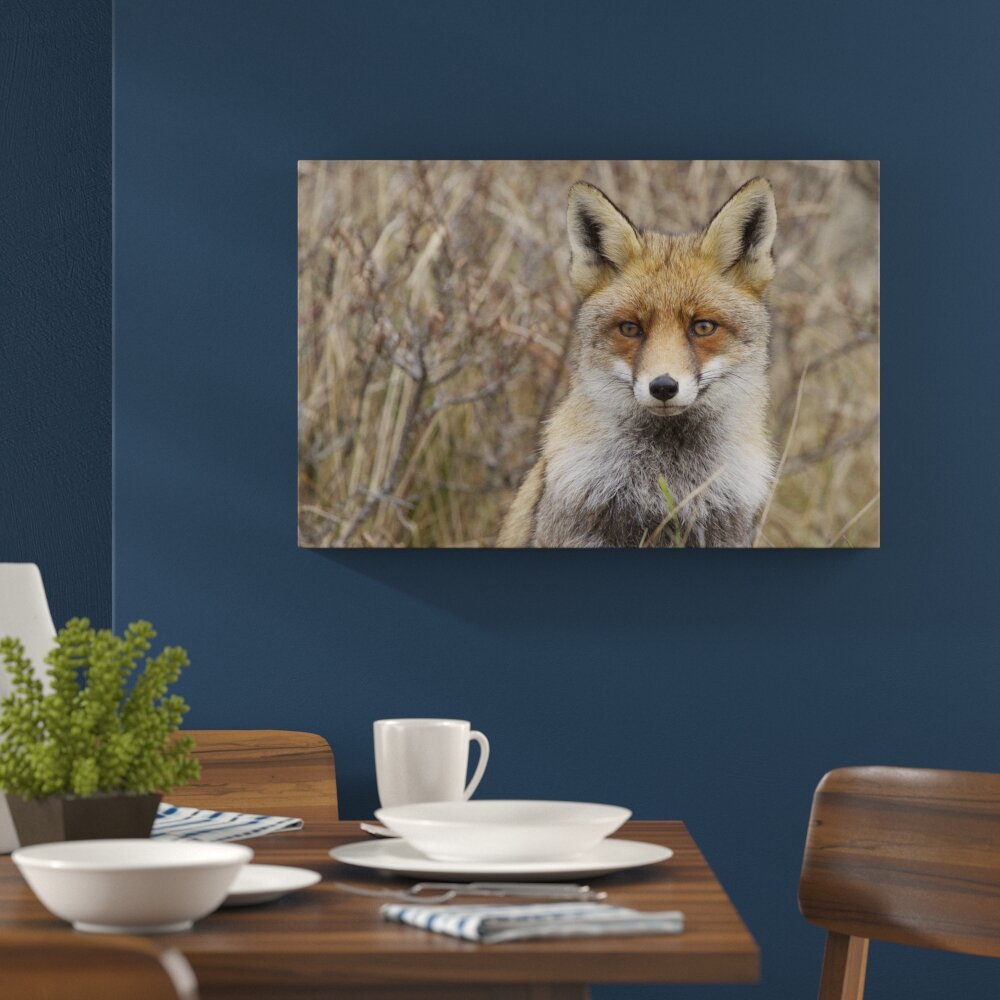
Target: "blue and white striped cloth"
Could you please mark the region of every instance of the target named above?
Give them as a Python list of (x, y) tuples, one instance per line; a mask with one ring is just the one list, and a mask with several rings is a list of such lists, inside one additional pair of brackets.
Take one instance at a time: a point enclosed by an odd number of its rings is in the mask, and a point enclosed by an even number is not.
[(599, 903), (584, 902), (513, 905), (413, 905), (406, 903), (383, 904), (380, 908), (381, 918), (472, 941), (489, 944), (537, 938), (624, 936), (681, 933), (684, 928), (684, 915), (679, 911), (645, 912)]
[(301, 819), (201, 809), (160, 803), (150, 836), (155, 839), (192, 839), (206, 841), (232, 841), (257, 837), (268, 834), (301, 829), (304, 823)]

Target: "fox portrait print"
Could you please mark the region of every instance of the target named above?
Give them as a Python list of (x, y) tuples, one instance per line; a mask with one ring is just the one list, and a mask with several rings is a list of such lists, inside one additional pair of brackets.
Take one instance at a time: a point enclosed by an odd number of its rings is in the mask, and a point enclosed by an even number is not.
[(857, 160), (303, 160), (298, 164), (298, 543), (305, 548), (491, 548), (494, 560), (546, 558), (504, 555), (504, 549), (590, 548), (688, 550), (739, 548), (878, 547), (880, 535), (878, 162)]
[(576, 324), (576, 353), (568, 392), (546, 425), (539, 457), (521, 485), (498, 538), (501, 547), (750, 546), (775, 472), (775, 457), (766, 426), (769, 400), (768, 368), (770, 321), (764, 295), (775, 271), (771, 252), (778, 222), (771, 185), (762, 177), (744, 183), (701, 231), (676, 236), (638, 228), (599, 188), (576, 182), (570, 192), (567, 216), (572, 282), (581, 299)]

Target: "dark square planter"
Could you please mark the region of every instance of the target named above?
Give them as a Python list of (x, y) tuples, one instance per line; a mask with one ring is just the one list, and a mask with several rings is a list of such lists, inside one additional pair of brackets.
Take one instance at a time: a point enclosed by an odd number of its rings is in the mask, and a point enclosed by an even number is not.
[(145, 838), (149, 836), (161, 797), (158, 793), (143, 794), (121, 793), (98, 793), (90, 797), (56, 796), (27, 800), (8, 793), (7, 800), (21, 847), (41, 843), (77, 840), (119, 838)]

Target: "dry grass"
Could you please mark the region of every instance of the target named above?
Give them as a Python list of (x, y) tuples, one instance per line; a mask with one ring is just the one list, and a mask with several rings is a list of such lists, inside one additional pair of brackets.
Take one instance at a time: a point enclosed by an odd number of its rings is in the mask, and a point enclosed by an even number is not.
[(879, 543), (878, 170), (868, 161), (520, 162), (305, 162), (299, 168), (299, 537), (303, 546), (491, 546), (515, 490), (534, 459), (540, 424), (565, 390), (573, 339), (574, 292), (569, 282), (564, 208), (573, 180), (588, 179), (606, 191), (640, 225), (676, 231), (700, 227), (743, 181), (760, 173), (771, 178), (779, 215), (775, 280), (769, 296), (774, 318), (772, 428), (784, 464), (756, 544), (764, 546), (871, 546)]

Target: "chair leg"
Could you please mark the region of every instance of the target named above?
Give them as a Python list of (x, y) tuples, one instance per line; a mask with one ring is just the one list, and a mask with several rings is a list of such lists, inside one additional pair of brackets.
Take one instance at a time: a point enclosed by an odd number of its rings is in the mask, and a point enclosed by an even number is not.
[(848, 936), (830, 931), (827, 936), (818, 1000), (862, 1000), (864, 992), (865, 978), (869, 939)]

